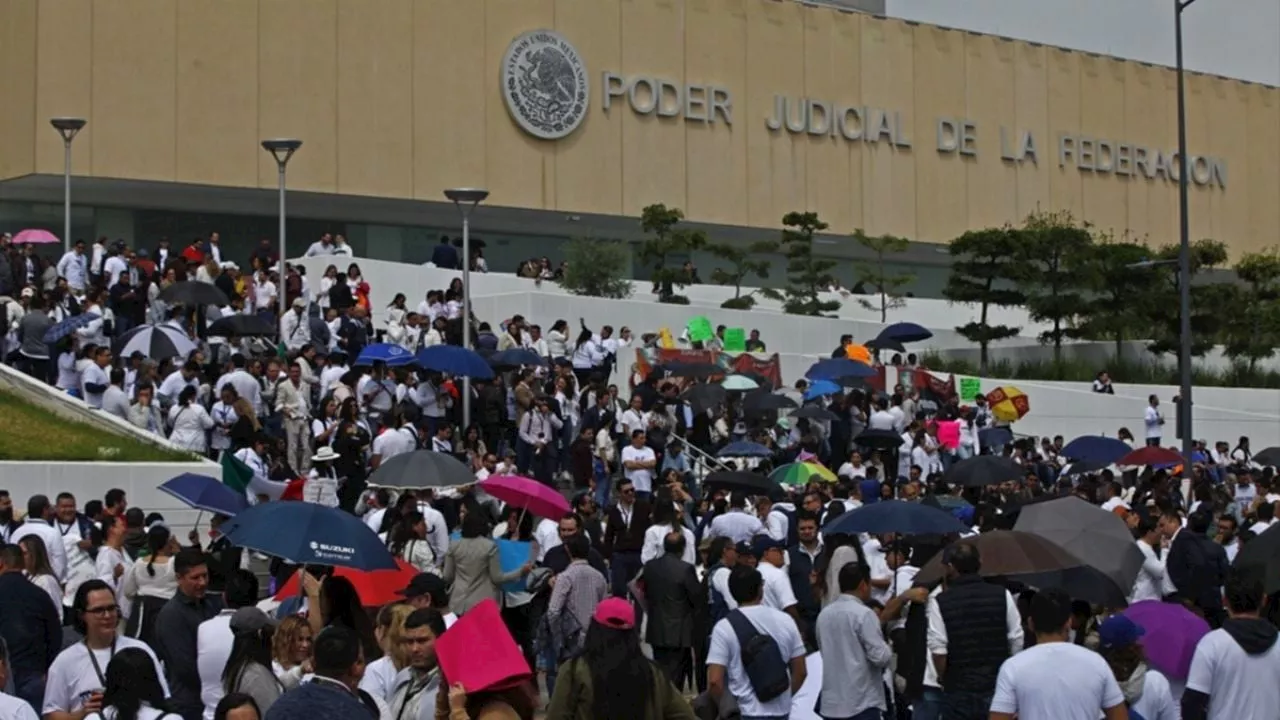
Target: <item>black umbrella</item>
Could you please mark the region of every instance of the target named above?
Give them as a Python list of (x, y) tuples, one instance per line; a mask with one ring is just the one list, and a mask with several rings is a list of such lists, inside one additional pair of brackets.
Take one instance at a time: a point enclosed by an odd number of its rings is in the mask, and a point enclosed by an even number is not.
[(727, 392), (721, 385), (715, 384), (699, 383), (689, 388), (681, 395), (682, 399), (688, 402), (693, 412), (698, 413), (723, 405), (727, 397)]
[(704, 481), (705, 486), (712, 489), (723, 489), (735, 492), (741, 492), (753, 495), (768, 495), (778, 489), (778, 485), (767, 477), (756, 473), (743, 471), (717, 471), (709, 474)]
[(909, 343), (923, 341), (933, 337), (932, 332), (916, 323), (906, 322), (901, 322), (887, 326), (879, 333), (878, 338), (883, 339), (891, 339), (901, 343)]
[(889, 350), (897, 352), (906, 352), (906, 349), (902, 343), (893, 338), (877, 337), (865, 343), (866, 348), (878, 350)]
[(116, 338), (112, 349), (116, 356), (127, 357), (138, 351), (145, 357), (157, 360), (180, 357), (185, 359), (197, 346), (181, 328), (169, 324), (151, 325), (139, 326)]
[(202, 306), (213, 305), (221, 307), (231, 303), (225, 294), (213, 284), (196, 281), (183, 281), (171, 284), (160, 292), (159, 299), (173, 305)]
[(855, 444), (867, 448), (881, 450), (893, 450), (899, 448), (903, 443), (902, 436), (895, 431), (879, 429), (867, 429), (853, 439)]
[(277, 332), (271, 323), (256, 315), (235, 314), (222, 317), (209, 325), (207, 335), (218, 337), (245, 337), (274, 336)]
[(1143, 564), (1144, 558), (1126, 524), (1119, 516), (1074, 496), (1067, 496), (1055, 500), (1026, 507), (1020, 514), (1014, 529), (1035, 534), (1052, 540), (1113, 580), (1117, 587), (1131, 588)]
[(1280, 446), (1265, 449), (1252, 456), (1252, 461), (1264, 467), (1269, 466), (1280, 467)]
[(1241, 570), (1250, 576), (1262, 582), (1264, 591), (1268, 594), (1280, 592), (1280, 525), (1274, 525), (1242, 546), (1234, 562), (1234, 567)]
[(826, 409), (816, 405), (807, 405), (790, 414), (790, 417), (799, 419), (803, 418), (815, 420), (832, 421), (839, 420), (839, 416), (832, 412)]
[(418, 450), (396, 455), (381, 464), (370, 476), (367, 482), (369, 486), (397, 489), (420, 489), (457, 487), (476, 483), (475, 477), (466, 465), (451, 455), (429, 450)]
[(1023, 475), (1022, 467), (1007, 457), (991, 455), (980, 455), (955, 463), (943, 476), (943, 481), (949, 485), (958, 485), (966, 487), (981, 487), (1020, 479)]
[(744, 410), (751, 412), (763, 412), (797, 408), (798, 404), (793, 400), (785, 396), (763, 391), (755, 391), (744, 396), (743, 405)]

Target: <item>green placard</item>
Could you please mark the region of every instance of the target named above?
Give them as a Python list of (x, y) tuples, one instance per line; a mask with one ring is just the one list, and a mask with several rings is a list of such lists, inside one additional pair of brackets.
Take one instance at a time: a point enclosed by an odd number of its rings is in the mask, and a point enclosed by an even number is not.
[(714, 332), (713, 327), (709, 319), (705, 316), (697, 316), (689, 320), (687, 325), (688, 339), (692, 342), (706, 342), (714, 337)]
[(959, 394), (961, 402), (972, 402), (977, 396), (981, 394), (981, 379), (972, 377), (961, 377), (959, 385)]
[(745, 346), (746, 334), (744, 328), (726, 328), (723, 337), (724, 350), (728, 352), (745, 352), (746, 348)]

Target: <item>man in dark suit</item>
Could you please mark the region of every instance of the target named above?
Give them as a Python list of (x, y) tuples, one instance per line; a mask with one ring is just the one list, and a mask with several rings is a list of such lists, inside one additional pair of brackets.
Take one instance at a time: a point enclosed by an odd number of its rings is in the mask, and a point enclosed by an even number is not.
[(447, 236), (441, 236), (439, 243), (433, 249), (431, 261), (437, 268), (444, 269), (461, 269), (460, 259), (459, 261), (460, 256), (457, 248), (452, 244)]
[(682, 533), (677, 530), (664, 537), (664, 554), (646, 563), (643, 568), (643, 579), (649, 614), (646, 641), (652, 646), (654, 660), (667, 674), (672, 683), (678, 688), (682, 687), (691, 658), (697, 614), (706, 601), (694, 567), (682, 559), (686, 542)]
[(61, 618), (47, 593), (24, 576), (24, 559), (22, 547), (16, 544), (0, 545), (0, 636), (7, 646), (9, 654), (8, 665), (14, 685), (14, 694), (37, 708), (42, 708), (45, 678), (54, 659), (62, 648)]
[(610, 560), (611, 579), (611, 589), (614, 596), (627, 597), (627, 584), (640, 572), (643, 565), (640, 558), (645, 533), (651, 524), (651, 509), (647, 501), (637, 499), (634, 484), (624, 477), (617, 481), (616, 490), (619, 501), (608, 509), (603, 545), (605, 557)]
[(1175, 513), (1167, 512), (1160, 517), (1160, 528), (1170, 540), (1166, 564), (1166, 571), (1175, 588), (1179, 600), (1191, 604), (1202, 614), (1212, 627), (1219, 627), (1226, 616), (1222, 604), (1222, 589), (1230, 565), (1223, 548), (1205, 535), (1212, 518), (1209, 513), (1198, 511), (1189, 516), (1187, 527), (1183, 528), (1180, 519)]

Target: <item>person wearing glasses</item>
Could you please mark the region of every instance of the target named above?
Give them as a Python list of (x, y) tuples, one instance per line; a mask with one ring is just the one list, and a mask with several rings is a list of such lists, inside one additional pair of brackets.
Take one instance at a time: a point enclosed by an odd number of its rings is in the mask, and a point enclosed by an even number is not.
[(82, 720), (88, 715), (102, 712), (104, 691), (107, 687), (106, 670), (117, 653), (127, 648), (137, 648), (145, 652), (155, 664), (158, 679), (166, 697), (170, 694), (158, 659), (146, 644), (118, 633), (120, 611), (114, 590), (102, 579), (92, 579), (81, 585), (76, 592), (72, 608), (75, 630), (83, 635), (83, 640), (65, 649), (57, 656), (49, 669), (42, 711), (45, 720)]

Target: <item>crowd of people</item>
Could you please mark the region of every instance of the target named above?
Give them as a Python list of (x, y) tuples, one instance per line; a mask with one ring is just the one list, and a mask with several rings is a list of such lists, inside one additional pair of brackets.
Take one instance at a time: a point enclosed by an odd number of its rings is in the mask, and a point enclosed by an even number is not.
[[(54, 265), (40, 265), (28, 248), (5, 248), (14, 295), (6, 301), (7, 361), (100, 409), (212, 459), (233, 458), (250, 473), (247, 502), (317, 502), (359, 515), (392, 553), (419, 572), (392, 601), (369, 602), (342, 569), (296, 565), (237, 546), (219, 530), (230, 518), (215, 516), (207, 536), (176, 537), (163, 518), (132, 507), (120, 489), (89, 500), (25, 492), (16, 481), (0, 493), (0, 634), (5, 643), (0, 717), (93, 720), (351, 718), (686, 718), (690, 717), (955, 718), (1270, 718), (1280, 706), (1280, 659), (1275, 626), (1277, 587), (1231, 563), (1246, 544), (1271, 542), (1280, 493), (1274, 462), (1247, 445), (1200, 447), (1187, 481), (1159, 466), (1074, 468), (1060, 438), (1017, 438), (979, 394), (971, 406), (923, 388), (908, 362), (889, 393), (840, 377), (821, 393), (805, 378), (778, 389), (754, 375), (752, 392), (722, 390), (723, 371), (670, 365), (611, 384), (626, 349), (654, 342), (651, 335), (556, 320), (546, 330), (516, 314), (492, 325), (471, 317), (473, 350), (493, 363), (493, 377), (471, 382), (393, 359), (462, 340), (461, 283), (374, 309), (357, 263), (331, 266), (313, 288), (301, 267), (284, 267), (265, 240), (242, 272), (219, 253), (216, 233), (176, 251), (78, 243)], [(1118, 601), (1091, 599), (1074, 578), (994, 578), (975, 538), (1009, 528), (1023, 507), (1070, 496), (1122, 517), (1145, 561)], [(492, 633), (508, 634), (542, 684), (524, 676), (482, 688), (463, 688), (445, 678), (433, 646), (457, 622), (493, 602), (500, 608)], [(1168, 627), (1144, 627), (1122, 611), (1146, 600), (1181, 607), (1214, 629), (1198, 640), (1184, 676), (1161, 674), (1143, 653)], [(964, 533), (834, 532), (836, 520), (888, 501), (934, 506), (967, 526)], [(391, 457), (421, 451), (453, 455), (469, 469), (467, 482), (430, 491), (393, 491), (368, 481)], [(571, 512), (540, 518), (498, 502), (473, 483), (503, 475), (525, 475), (566, 493)], [(978, 484), (956, 481), (953, 472), (980, 456), (1008, 459), (1020, 475)], [(185, 283), (212, 284), (228, 300), (222, 307), (168, 300), (167, 288)], [(499, 563), (497, 541), (529, 542), (529, 561), (510, 568)], [(324, 236), (307, 255), (350, 256), (342, 237)], [(1155, 402), (1144, 419), (1147, 444), (1159, 448), (1163, 418)], [(137, 327), (163, 333), (169, 344), (133, 345)], [(45, 340), (53, 327), (87, 313), (60, 338)], [(915, 582), (931, 562), (943, 568), (932, 582)], [(227, 320), (255, 316), (263, 333)], [(266, 567), (266, 588), (251, 569), (255, 559)], [(290, 598), (275, 592), (293, 580), (299, 588)], [(291, 310), (277, 318), (280, 287)]]

